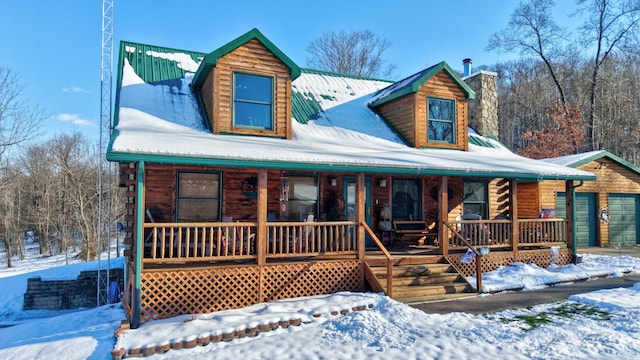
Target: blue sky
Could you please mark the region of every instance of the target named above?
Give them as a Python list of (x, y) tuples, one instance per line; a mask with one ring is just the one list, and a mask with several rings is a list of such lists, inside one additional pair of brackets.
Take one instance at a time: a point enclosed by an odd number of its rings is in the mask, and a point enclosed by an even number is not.
[[(306, 45), (326, 31), (366, 29), (387, 38), (392, 44), (385, 54), (386, 60), (397, 66), (396, 75), (402, 77), (444, 60), (455, 69), (462, 71), (462, 58), (473, 58), (473, 66), (490, 65), (513, 58), (516, 54), (501, 54), (484, 50), (491, 34), (505, 27), (518, 1), (512, 0), (478, 1), (474, 0), (440, 1), (419, 0), (371, 1), (327, 0), (320, 1), (250, 0), (236, 1), (154, 0), (126, 1), (114, 0), (114, 33), (113, 76), (115, 81), (119, 44), (123, 40), (194, 51), (209, 52), (253, 28), (257, 28), (299, 66), (306, 67)], [(44, 107), (51, 115), (46, 121), (43, 132), (45, 136), (77, 130), (94, 139), (98, 140), (100, 115), (101, 18), (102, 0), (2, 0), (0, 4), (0, 66), (10, 68), (18, 74), (23, 85), (25, 98)], [(556, 22), (567, 22), (566, 10), (573, 5), (573, 1), (563, 0), (556, 8)]]

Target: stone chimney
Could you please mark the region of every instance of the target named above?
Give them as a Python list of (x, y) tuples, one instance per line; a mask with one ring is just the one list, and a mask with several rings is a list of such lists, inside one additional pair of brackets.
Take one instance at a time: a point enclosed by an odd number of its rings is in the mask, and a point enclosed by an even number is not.
[(476, 98), (468, 101), (469, 122), (469, 126), (474, 129), (483, 136), (494, 137), (498, 138), (499, 130), (498, 117), (497, 112), (498, 108), (497, 85), (497, 73), (482, 70), (470, 76), (471, 70), (471, 59), (463, 59), (464, 75), (463, 79), (467, 85), (473, 89), (476, 94)]

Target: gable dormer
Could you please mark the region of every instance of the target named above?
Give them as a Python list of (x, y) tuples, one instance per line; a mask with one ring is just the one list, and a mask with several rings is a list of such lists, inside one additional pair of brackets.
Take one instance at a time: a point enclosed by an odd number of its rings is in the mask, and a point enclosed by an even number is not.
[(475, 98), (475, 93), (444, 61), (438, 64), (397, 82), (381, 91), (369, 105), (402, 135), (408, 143), (417, 148), (425, 147), (468, 150), (468, 107), (467, 100)]
[(300, 75), (300, 68), (262, 34), (256, 29), (254, 29), (205, 56), (196, 73), (192, 84), (201, 99), (210, 128), (214, 134), (230, 134), (253, 135), (291, 138), (291, 82)]

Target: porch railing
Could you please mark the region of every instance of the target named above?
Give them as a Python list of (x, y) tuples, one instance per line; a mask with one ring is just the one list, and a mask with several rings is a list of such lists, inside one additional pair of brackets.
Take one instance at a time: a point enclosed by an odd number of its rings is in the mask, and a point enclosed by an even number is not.
[(356, 249), (355, 223), (350, 221), (338, 221), (334, 222), (305, 222), (301, 223), (297, 222), (267, 222), (267, 229), (268, 237), (267, 242), (267, 257), (282, 257), (306, 255), (319, 255), (355, 253)]
[(520, 246), (551, 245), (559, 243), (566, 243), (566, 220), (562, 219), (518, 219), (519, 233), (519, 242)]
[(246, 259), (255, 257), (255, 235), (256, 223), (238, 222), (234, 223), (224, 222), (217, 223), (147, 223), (143, 225), (145, 235), (144, 244), (144, 260), (157, 260), (162, 259), (177, 262), (183, 262), (187, 260), (199, 260), (224, 257), (229, 257), (235, 259)]
[[(476, 247), (488, 247), (492, 248), (501, 247), (508, 247), (512, 246), (511, 226), (511, 221), (507, 220), (461, 220), (447, 223), (451, 229), (456, 230), (461, 236), (452, 236), (450, 240), (450, 248), (466, 248), (467, 246), (462, 238), (466, 239), (469, 243)], [(546, 246), (556, 244), (566, 243), (566, 221), (563, 219), (517, 219), (518, 235), (518, 246)]]
[[(143, 223), (144, 235), (144, 247), (143, 262), (187, 262), (256, 259), (257, 223), (253, 222), (214, 222), (210, 223)], [(267, 237), (266, 254), (267, 258), (276, 258), (306, 256), (315, 256), (329, 254), (356, 254), (355, 222), (341, 221), (337, 222), (267, 222)]]

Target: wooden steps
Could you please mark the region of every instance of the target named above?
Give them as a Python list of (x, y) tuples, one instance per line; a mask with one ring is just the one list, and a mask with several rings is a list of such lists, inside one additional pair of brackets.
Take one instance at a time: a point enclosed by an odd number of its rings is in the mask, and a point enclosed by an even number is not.
[[(395, 259), (393, 268), (392, 291), (392, 299), (406, 303), (416, 303), (449, 299), (476, 295), (474, 290), (460, 274), (445, 260), (441, 258), (434, 262), (434, 257), (426, 257), (422, 259), (418, 257), (411, 257), (410, 259), (402, 258)], [(372, 261), (367, 260), (367, 265), (383, 290), (387, 293), (387, 266), (376, 259)]]

